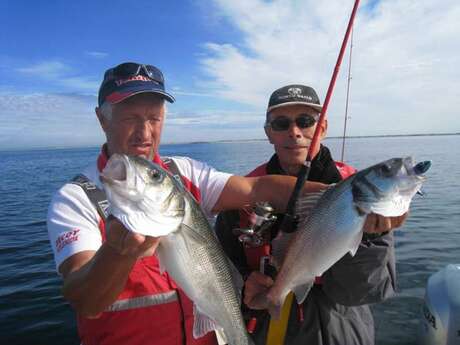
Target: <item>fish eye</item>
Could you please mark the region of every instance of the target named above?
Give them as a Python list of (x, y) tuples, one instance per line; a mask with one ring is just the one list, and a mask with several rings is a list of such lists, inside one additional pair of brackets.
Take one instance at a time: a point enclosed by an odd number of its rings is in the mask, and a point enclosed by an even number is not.
[(381, 170), (384, 175), (390, 175), (392, 170), (391, 168), (392, 167), (387, 164), (384, 164), (381, 166)]
[(161, 179), (162, 175), (160, 171), (156, 169), (152, 169), (150, 172), (151, 177), (156, 180), (157, 180)]

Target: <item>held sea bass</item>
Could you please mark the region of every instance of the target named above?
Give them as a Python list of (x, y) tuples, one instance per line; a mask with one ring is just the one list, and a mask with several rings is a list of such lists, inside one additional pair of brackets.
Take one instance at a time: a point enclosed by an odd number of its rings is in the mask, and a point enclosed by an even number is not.
[(273, 242), (273, 261), (281, 264), (274, 283), (266, 295), (260, 295), (256, 303), (262, 307), (267, 308), (275, 319), (279, 317), (280, 309), (290, 291), (294, 292), (296, 299), (300, 304), (304, 301), (316, 277), (321, 275), (347, 253), (355, 254), (362, 239), (364, 222), (369, 212), (385, 216), (400, 216), (407, 212), (412, 198), (419, 190), (425, 178), (422, 174), (428, 170), (431, 164), (428, 160), (415, 165), (410, 157), (391, 159), (365, 169), (331, 187), (322, 193), (307, 196), (298, 201), (298, 212), (300, 219), (297, 232), (290, 234), (281, 232)]
[(243, 283), (240, 275), (230, 263), (221, 247), (200, 207), (191, 194), (168, 172), (160, 166), (145, 159), (138, 157), (114, 154), (101, 174), (101, 178), (110, 204), (110, 213), (120, 220), (129, 230), (145, 235), (154, 236), (163, 236), (155, 253), (159, 259), (162, 269), (166, 270), (194, 303), (194, 321), (193, 336), (197, 338), (215, 329), (219, 331), (222, 327), (226, 339), (230, 345), (241, 345), (252, 344), (244, 324), (240, 310), (240, 294), (238, 290), (242, 287)]

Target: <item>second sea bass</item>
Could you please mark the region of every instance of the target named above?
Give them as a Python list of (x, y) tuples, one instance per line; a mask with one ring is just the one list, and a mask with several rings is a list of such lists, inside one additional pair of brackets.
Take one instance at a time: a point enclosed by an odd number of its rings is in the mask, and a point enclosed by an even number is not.
[(316, 276), (320, 276), (347, 253), (355, 254), (361, 241), (363, 233), (362, 229), (367, 215), (373, 213), (385, 216), (400, 216), (407, 212), (412, 198), (419, 190), (425, 178), (422, 174), (428, 170), (431, 164), (428, 160), (415, 165), (410, 157), (391, 159), (363, 170), (331, 187), (324, 192), (315, 196), (306, 197), (298, 202), (298, 210), (300, 214), (308, 214), (298, 225), (298, 231), (293, 234), (281, 233), (273, 242), (273, 254), (276, 261), (282, 263), (273, 285), (266, 296), (261, 296), (257, 303), (267, 308), (275, 319), (279, 317), (280, 309), (286, 297), (290, 291), (294, 292), (298, 302), (303, 303), (313, 283)]
[(101, 175), (110, 205), (109, 211), (131, 231), (152, 236), (163, 236), (155, 253), (159, 259), (161, 265), (194, 303), (194, 325), (193, 334), (196, 339), (213, 330), (222, 328), (228, 343), (232, 345), (245, 345), (253, 344), (246, 331), (240, 309), (240, 294), (238, 290), (243, 284), (241, 277), (228, 260), (202, 210), (191, 194), (168, 172), (158, 165), (139, 157), (113, 154)]

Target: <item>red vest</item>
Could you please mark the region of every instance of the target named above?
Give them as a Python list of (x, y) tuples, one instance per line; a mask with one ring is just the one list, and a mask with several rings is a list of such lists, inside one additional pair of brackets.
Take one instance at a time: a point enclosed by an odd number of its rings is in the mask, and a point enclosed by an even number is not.
[[(83, 345), (145, 345), (153, 344), (158, 345), (212, 345), (218, 344), (215, 335), (212, 331), (202, 338), (194, 339), (192, 333), (194, 319), (193, 312), (193, 303), (169, 276), (166, 271), (161, 275), (157, 258), (153, 256), (138, 259), (129, 275), (124, 289), (112, 305), (96, 319), (90, 319), (78, 315), (78, 329), (80, 338)], [(201, 193), (191, 182), (182, 176), (185, 186), (199, 202)], [(98, 159), (98, 167), (101, 172), (107, 161), (107, 157), (103, 150)], [(105, 225), (102, 220), (99, 227), (104, 241), (105, 237)], [(167, 168), (157, 155), (153, 162)]]

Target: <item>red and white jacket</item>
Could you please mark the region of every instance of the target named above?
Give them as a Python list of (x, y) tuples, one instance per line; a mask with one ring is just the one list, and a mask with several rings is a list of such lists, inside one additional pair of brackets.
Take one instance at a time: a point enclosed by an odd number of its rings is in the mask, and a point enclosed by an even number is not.
[[(193, 321), (193, 306), (190, 300), (168, 275), (166, 271), (161, 274), (157, 258), (151, 256), (139, 259), (130, 273), (124, 289), (115, 302), (95, 320), (78, 316), (78, 332), (83, 345), (109, 345), (127, 344), (134, 345), (161, 344), (174, 345), (178, 344), (197, 345), (217, 344), (214, 332), (198, 339), (192, 337)], [(57, 268), (67, 258), (83, 250), (97, 250), (105, 239), (105, 224), (81, 187), (71, 184), (67, 184), (57, 192), (52, 201), (48, 213), (48, 231), (54, 253)], [(209, 215), (230, 175), (218, 172), (205, 164), (186, 158), (174, 158), (186, 187), (200, 203), (205, 212)], [(96, 169), (87, 169), (84, 174), (97, 186), (101, 187), (98, 175), (108, 161), (103, 149), (98, 159)], [(166, 167), (158, 156), (153, 161)]]

